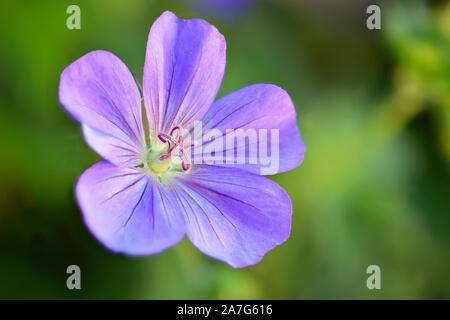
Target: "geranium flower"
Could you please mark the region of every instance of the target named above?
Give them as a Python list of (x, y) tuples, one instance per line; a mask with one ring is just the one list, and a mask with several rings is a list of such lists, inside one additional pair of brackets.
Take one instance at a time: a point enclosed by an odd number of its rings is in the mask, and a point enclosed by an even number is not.
[[(231, 164), (209, 164), (192, 160), (200, 154), (209, 157), (202, 148), (212, 141), (187, 140), (185, 133), (194, 130), (199, 123), (206, 130), (214, 128), (227, 136), (239, 129), (276, 129), (279, 134), (279, 155), (278, 172), (293, 169), (301, 163), (305, 148), (297, 128), (295, 110), (287, 92), (273, 85), (259, 84), (241, 89), (214, 102), (224, 73), (226, 44), (224, 38), (215, 27), (200, 19), (180, 20), (172, 12), (165, 12), (154, 22), (149, 35), (143, 75), (143, 100), (131, 73), (120, 59), (107, 51), (93, 51), (76, 60), (62, 72), (59, 89), (59, 101), (71, 115), (81, 123), (85, 139), (90, 147), (106, 159), (92, 166), (81, 175), (76, 186), (76, 196), (86, 224), (94, 236), (110, 250), (131, 255), (145, 255), (158, 253), (177, 243), (186, 235), (199, 250), (234, 267), (243, 267), (258, 263), (266, 252), (285, 241), (290, 235), (292, 206), (289, 196), (278, 184), (260, 175), (264, 165), (251, 160), (246, 152), (247, 163)], [(246, 139), (235, 145), (234, 154), (252, 146)], [(262, 146), (262, 139), (256, 142)]]

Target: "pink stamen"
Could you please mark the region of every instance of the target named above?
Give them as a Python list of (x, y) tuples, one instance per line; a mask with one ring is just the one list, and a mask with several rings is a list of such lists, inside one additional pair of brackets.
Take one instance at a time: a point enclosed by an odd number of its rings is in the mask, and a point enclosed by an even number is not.
[[(158, 133), (158, 138), (164, 143), (168, 143), (169, 146), (167, 154), (163, 155), (158, 158), (159, 161), (163, 161), (171, 157), (174, 150), (178, 148), (182, 156), (183, 160), (181, 164), (183, 171), (188, 171), (191, 167), (190, 158), (184, 149), (188, 147), (193, 147), (194, 143), (183, 143), (183, 138), (180, 132), (180, 127), (176, 126), (170, 131), (170, 135), (163, 133)], [(177, 139), (175, 138), (174, 133), (178, 131)]]
[(179, 144), (179, 142), (173, 139), (173, 137), (163, 133), (159, 133), (161, 134), (158, 134), (158, 138), (163, 142), (166, 143), (168, 141), (172, 142), (174, 144)]
[(188, 171), (190, 168), (190, 163), (187, 164), (187, 166), (185, 166), (185, 162), (183, 160), (182, 165), (183, 172), (184, 171)]
[(164, 143), (168, 142), (162, 137), (162, 134), (158, 134), (158, 138)]
[(168, 154), (160, 156), (158, 159), (159, 161), (163, 161), (169, 158), (170, 158), (171, 154), (170, 151)]
[(187, 163), (187, 165), (185, 165), (185, 161), (182, 161), (182, 168), (184, 171), (188, 171), (190, 169), (191, 165), (189, 156), (187, 154), (184, 149), (181, 149), (181, 152)]
[(173, 133), (178, 130), (180, 130), (180, 127), (176, 126), (171, 130), (170, 135), (173, 136)]

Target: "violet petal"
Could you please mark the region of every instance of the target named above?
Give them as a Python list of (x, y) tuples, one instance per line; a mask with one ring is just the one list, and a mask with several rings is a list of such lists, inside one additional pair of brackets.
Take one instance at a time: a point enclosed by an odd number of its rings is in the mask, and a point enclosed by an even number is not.
[(258, 263), (266, 252), (285, 241), (290, 236), (292, 207), (290, 198), (284, 190), (275, 182), (267, 178), (238, 169), (205, 166), (194, 168), (190, 174), (182, 177), (176, 188), (178, 198), (187, 215), (187, 235), (194, 245), (207, 255), (226, 262), (234, 267), (243, 267)]
[(106, 161), (102, 161), (87, 169), (79, 178), (76, 188), (76, 194), (86, 225), (94, 236), (108, 248), (115, 252), (120, 252), (132, 255), (140, 255), (158, 253), (180, 241), (184, 237), (185, 227), (184, 217), (173, 194), (166, 185), (158, 183), (134, 169), (120, 169)]
[(61, 103), (71, 115), (83, 124), (85, 136), (90, 146), (102, 156), (117, 165), (122, 165), (130, 162), (134, 154), (140, 151), (145, 142), (142, 118), (140, 94), (132, 75), (124, 63), (112, 53), (100, 50), (88, 53), (74, 62), (65, 69), (61, 75), (59, 90), (59, 98)]
[(224, 38), (215, 27), (201, 19), (185, 20), (179, 19), (171, 12), (166, 11), (154, 23), (149, 33), (145, 63), (144, 69), (143, 88), (144, 99), (150, 128), (159, 132), (166, 132), (177, 125), (187, 129), (186, 125), (202, 118), (214, 100), (221, 83), (225, 67), (226, 49), (226, 43)]
[[(278, 170), (269, 174), (288, 171), (300, 165), (306, 148), (300, 136), (296, 121), (296, 113), (292, 101), (286, 91), (274, 85), (262, 84), (257, 84), (243, 88), (220, 99), (213, 104), (204, 118), (202, 124), (203, 135), (210, 129), (215, 128), (220, 130), (225, 136), (212, 142), (208, 139), (203, 139), (203, 147), (197, 145), (192, 152), (197, 157), (201, 152), (206, 160), (208, 156), (207, 151), (217, 147), (222, 150), (233, 149), (236, 157), (241, 150), (246, 160), (241, 164), (232, 164), (231, 166), (259, 174), (262, 168), (270, 165), (261, 162), (260, 144), (265, 144), (269, 155), (272, 146), (271, 129), (278, 130), (278, 136), (279, 142), (277, 146), (279, 155), (273, 159), (277, 164)], [(240, 129), (244, 132), (250, 129), (256, 132), (256, 138), (252, 144), (249, 139), (239, 139), (230, 147), (226, 142), (228, 129), (232, 133)], [(253, 147), (257, 152), (257, 163), (253, 164), (249, 158)], [(261, 140), (260, 129), (267, 129), (267, 134)], [(209, 144), (209, 149), (205, 148), (205, 144)], [(225, 151), (223, 157), (227, 156)]]

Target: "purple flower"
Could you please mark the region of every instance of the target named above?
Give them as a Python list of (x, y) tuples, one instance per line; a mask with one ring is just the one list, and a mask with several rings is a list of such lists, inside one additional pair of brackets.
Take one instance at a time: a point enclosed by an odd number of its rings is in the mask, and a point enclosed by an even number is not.
[[(244, 88), (214, 102), (224, 73), (226, 44), (224, 38), (215, 27), (200, 19), (180, 20), (172, 12), (165, 12), (154, 22), (149, 35), (143, 75), (143, 100), (133, 77), (123, 62), (113, 54), (105, 51), (90, 52), (67, 67), (60, 76), (59, 101), (71, 115), (81, 123), (84, 136), (89, 146), (106, 159), (92, 166), (81, 175), (76, 186), (76, 196), (86, 224), (95, 237), (111, 250), (132, 255), (144, 255), (158, 253), (180, 241), (186, 235), (195, 246), (207, 255), (226, 262), (234, 267), (243, 267), (258, 263), (266, 252), (285, 241), (290, 235), (292, 206), (289, 195), (277, 184), (259, 174), (264, 167), (263, 161), (254, 161), (245, 153), (246, 162), (214, 164), (194, 161), (200, 155), (206, 157), (230, 151), (207, 148), (213, 140), (204, 141), (204, 135), (189, 142), (185, 134), (194, 131), (201, 125), (204, 130), (214, 129), (224, 133), (225, 138), (239, 130), (277, 130), (279, 134), (279, 154), (278, 173), (292, 169), (301, 163), (305, 148), (296, 125), (296, 114), (291, 100), (285, 91), (273, 85), (259, 84)], [(233, 145), (230, 155), (234, 155), (255, 144), (245, 139)], [(266, 141), (274, 145), (277, 141), (272, 137)], [(256, 144), (261, 147), (263, 140), (259, 137)]]

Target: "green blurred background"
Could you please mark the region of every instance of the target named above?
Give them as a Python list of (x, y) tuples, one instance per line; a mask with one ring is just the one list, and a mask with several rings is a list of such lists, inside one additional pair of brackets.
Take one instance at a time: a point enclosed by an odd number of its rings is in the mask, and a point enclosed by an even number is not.
[[(0, 14), (0, 298), (115, 299), (121, 298), (142, 299), (313, 299), (450, 298), (450, 4), (445, 1), (279, 0), (259, 1), (237, 17), (196, 13), (187, 0), (63, 1), (2, 1)], [(290, 194), (294, 208), (292, 234), (287, 242), (268, 253), (258, 265), (242, 269), (233, 269), (200, 253), (186, 240), (158, 255), (136, 258), (111, 253), (102, 247), (85, 228), (74, 198), (74, 183), (82, 171), (101, 159), (84, 143), (79, 125), (59, 106), (57, 90), (61, 71), (73, 61), (91, 50), (102, 49), (114, 52), (141, 80), (147, 36), (151, 23), (165, 10), (172, 10), (181, 18), (203, 17), (219, 28), (227, 39), (227, 65), (220, 96), (253, 83), (274, 83), (289, 91), (297, 109), (299, 126), (307, 148), (303, 164), (297, 169), (273, 177)], [(369, 31), (366, 27), (366, 6), (377, 3), (381, 6), (382, 30)], [(66, 267), (72, 264), (80, 265), (82, 272), (82, 291), (66, 289)], [(373, 263), (381, 267), (381, 290), (368, 290), (366, 268)], [(68, 30), (66, 9), (72, 3), (81, 7), (81, 30)]]

